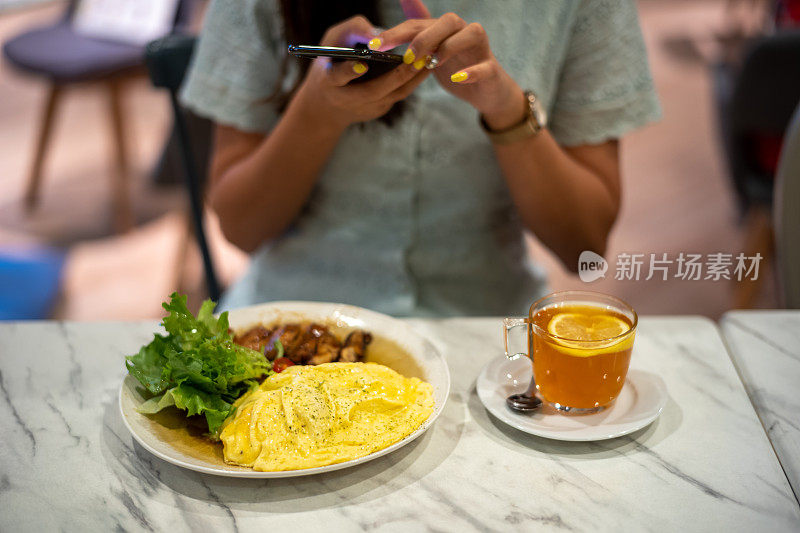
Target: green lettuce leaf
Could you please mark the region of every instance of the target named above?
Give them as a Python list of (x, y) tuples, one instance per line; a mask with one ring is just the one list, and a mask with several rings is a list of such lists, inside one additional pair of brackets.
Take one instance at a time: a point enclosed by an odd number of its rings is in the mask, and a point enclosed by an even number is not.
[(205, 415), (212, 438), (218, 438), (220, 427), (231, 411), (233, 402), (242, 395), (257, 386), (257, 378), (271, 372), (271, 365), (262, 354), (234, 343), (230, 334), (227, 311), (217, 318), (212, 314), (216, 304), (210, 300), (204, 301), (196, 317), (188, 309), (186, 296), (173, 293), (170, 302), (162, 305), (169, 313), (162, 321), (167, 335), (156, 334), (152, 342), (142, 347), (139, 353), (126, 358), (126, 368), (153, 396), (138, 409), (141, 413), (152, 414), (170, 406), (186, 411), (188, 416)]

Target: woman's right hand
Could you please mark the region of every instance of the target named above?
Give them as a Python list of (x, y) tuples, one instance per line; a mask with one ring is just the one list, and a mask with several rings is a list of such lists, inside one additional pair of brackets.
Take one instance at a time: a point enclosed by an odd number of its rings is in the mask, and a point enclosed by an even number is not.
[[(402, 64), (387, 73), (376, 78), (359, 84), (348, 84), (353, 80), (365, 74), (370, 66), (365, 62), (353, 61), (331, 62), (329, 58), (317, 57), (313, 62), (292, 103), (310, 112), (313, 116), (343, 128), (351, 124), (376, 119), (389, 111), (393, 104), (408, 97), (431, 71), (424, 69), (420, 71), (410, 65)], [(321, 41), (321, 46), (351, 46), (358, 41), (368, 42), (377, 32), (373, 26), (364, 16), (355, 16), (329, 28)]]

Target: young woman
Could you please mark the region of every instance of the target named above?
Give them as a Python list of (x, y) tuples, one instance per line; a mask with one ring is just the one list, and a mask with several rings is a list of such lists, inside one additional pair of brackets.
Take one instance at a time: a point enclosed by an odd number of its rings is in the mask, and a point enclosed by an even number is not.
[[(574, 270), (583, 249), (602, 253), (620, 205), (619, 137), (659, 115), (633, 0), (534, 1), (380, 0), (214, 0), (209, 8), (199, 47), (182, 96), (184, 104), (217, 122), (209, 198), (228, 240), (254, 255), (248, 272), (225, 296), (223, 306), (233, 307), (270, 300), (295, 299), (345, 302), (400, 316), (495, 315), (526, 312), (528, 305), (547, 290), (543, 274), (528, 260), (522, 234), (528, 229)], [(322, 58), (303, 64), (286, 57), (286, 44), (353, 45), (356, 41), (404, 54), (405, 64), (372, 80), (352, 83), (369, 69), (369, 64), (351, 61), (334, 63)]]

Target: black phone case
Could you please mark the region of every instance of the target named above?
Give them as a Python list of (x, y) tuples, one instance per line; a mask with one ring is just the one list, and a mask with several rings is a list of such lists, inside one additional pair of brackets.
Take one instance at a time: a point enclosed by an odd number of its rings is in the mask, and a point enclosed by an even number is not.
[(401, 55), (384, 52), (377, 52), (370, 50), (365, 43), (357, 43), (353, 49), (341, 49), (341, 55), (332, 55), (322, 49), (314, 50), (321, 47), (289, 45), (288, 53), (297, 57), (313, 58), (321, 56), (330, 57), (332, 62), (338, 62), (348, 60), (354, 60), (363, 61), (368, 67), (367, 72), (350, 82), (355, 84), (371, 80), (392, 70), (403, 63)]

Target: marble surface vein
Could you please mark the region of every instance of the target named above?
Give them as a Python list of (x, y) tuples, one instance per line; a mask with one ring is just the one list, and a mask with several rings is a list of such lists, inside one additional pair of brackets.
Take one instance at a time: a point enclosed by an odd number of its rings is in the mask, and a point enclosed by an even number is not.
[(661, 417), (650, 426), (626, 437), (591, 443), (571, 443), (546, 440), (509, 428), (486, 412), (475, 393), (475, 380), (484, 364), (501, 353), (500, 318), (408, 321), (446, 355), (452, 374), (451, 395), (440, 419), (423, 437), (393, 453), (357, 467), (312, 477), (266, 480), (232, 479), (203, 475), (164, 463), (136, 444), (123, 425), (117, 407), (117, 394), (125, 372), (123, 356), (134, 352), (157, 331), (156, 323), (0, 323), (0, 531), (196, 531), (317, 530), (336, 531), (631, 531), (797, 531), (800, 527), (800, 508), (714, 324), (704, 318), (642, 318), (631, 367), (661, 376), (671, 396)]
[(800, 393), (800, 311), (734, 311), (724, 314), (721, 323), (722, 331), (734, 363), (793, 489), (795, 497), (800, 501)]

